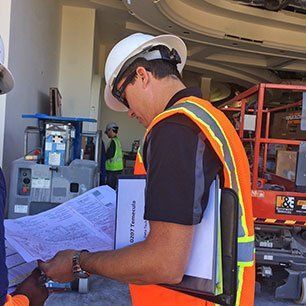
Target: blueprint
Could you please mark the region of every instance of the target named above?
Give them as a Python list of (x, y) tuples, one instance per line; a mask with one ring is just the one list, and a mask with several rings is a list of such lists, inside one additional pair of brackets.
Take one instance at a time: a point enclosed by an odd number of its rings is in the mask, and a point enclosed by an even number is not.
[(109, 250), (114, 248), (114, 235), (116, 194), (114, 190), (107, 186), (101, 186), (91, 190), (52, 209), (42, 213), (13, 220), (5, 220), (5, 224), (6, 238), (12, 246), (23, 258), (26, 262), (30, 262), (40, 259), (45, 261), (53, 257), (58, 251), (68, 249), (74, 249), (78, 250), (85, 249), (92, 251)]
[(10, 293), (15, 290), (15, 286), (25, 279), (35, 268), (37, 266), (36, 262), (33, 262), (27, 263), (7, 241), (6, 242), (6, 263), (8, 270), (9, 289), (8, 287), (9, 294)]

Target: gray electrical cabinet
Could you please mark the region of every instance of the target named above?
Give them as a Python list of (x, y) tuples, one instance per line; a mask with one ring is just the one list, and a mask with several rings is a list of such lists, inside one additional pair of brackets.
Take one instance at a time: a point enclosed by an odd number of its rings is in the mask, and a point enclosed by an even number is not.
[(39, 164), (35, 161), (27, 161), (23, 158), (15, 160), (12, 164), (9, 197), (8, 218), (17, 218), (25, 216), (32, 215), (48, 210), (95, 187), (99, 184), (99, 169), (98, 165), (95, 161), (75, 159), (69, 165), (60, 167), (42, 164)]

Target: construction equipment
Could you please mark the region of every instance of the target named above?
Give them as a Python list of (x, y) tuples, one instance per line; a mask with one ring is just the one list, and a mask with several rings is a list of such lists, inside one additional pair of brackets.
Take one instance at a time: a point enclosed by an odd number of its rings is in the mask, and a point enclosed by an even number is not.
[[(233, 122), (244, 145), (250, 162), (252, 177), (252, 191), (253, 209), (255, 220), (257, 281), (261, 284), (272, 286), (275, 290), (275, 297), (292, 299), (301, 304), (306, 304), (306, 131), (306, 86), (275, 84), (260, 84), (241, 93), (220, 107)], [(273, 102), (273, 97), (279, 99)], [(283, 99), (285, 103), (280, 105)]]
[[(34, 115), (23, 115), (23, 118), (31, 118), (38, 119), (38, 127), (27, 127), (25, 131), (24, 150), (24, 157), (17, 159), (12, 163), (10, 181), (8, 215), (9, 218), (16, 218), (39, 213), (46, 210), (50, 209), (99, 185), (99, 168), (101, 141), (101, 131), (94, 133), (83, 133), (83, 122), (94, 122), (97, 120), (86, 118), (75, 118), (50, 116), (42, 114), (36, 114)], [(94, 138), (95, 148), (95, 160), (88, 160), (82, 159), (82, 138), (89, 137)], [(29, 150), (29, 135), (34, 134), (39, 135), (39, 149), (33, 150)], [(30, 153), (36, 150), (36, 156)]]

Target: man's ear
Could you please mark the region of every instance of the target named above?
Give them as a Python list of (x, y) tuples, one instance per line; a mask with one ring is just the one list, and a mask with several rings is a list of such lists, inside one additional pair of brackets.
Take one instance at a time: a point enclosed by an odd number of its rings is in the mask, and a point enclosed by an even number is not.
[(148, 72), (144, 67), (140, 66), (136, 69), (136, 76), (141, 80), (142, 84), (143, 87), (145, 88), (148, 84), (150, 80), (150, 77)]

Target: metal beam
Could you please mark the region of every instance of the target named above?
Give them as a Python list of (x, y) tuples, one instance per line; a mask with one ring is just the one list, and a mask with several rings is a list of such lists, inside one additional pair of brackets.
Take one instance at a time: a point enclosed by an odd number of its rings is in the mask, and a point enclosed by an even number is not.
[(206, 49), (208, 47), (202, 46), (194, 46), (196, 47), (189, 48), (188, 53), (187, 52), (188, 57), (190, 57), (194, 56), (194, 55), (199, 53)]
[(213, 79), (209, 78), (202, 77), (201, 80), (201, 90), (203, 98), (203, 99), (210, 100), (211, 90), (211, 80)]
[(250, 56), (250, 54), (246, 53), (242, 54), (240, 53), (236, 54), (232, 54), (220, 53), (214, 52), (214, 53), (208, 56), (206, 60), (209, 60), (228, 63), (233, 64), (237, 64), (249, 66), (253, 66), (262, 68), (266, 68), (266, 60), (262, 57), (258, 57)]
[(268, 89), (278, 89), (289, 90), (302, 91), (306, 91), (306, 86), (300, 85), (295, 85), (279, 84), (274, 84), (268, 83), (264, 86)]
[(259, 83), (261, 80), (259, 77), (255, 76), (250, 76), (250, 74), (244, 72), (238, 71), (233, 67), (223, 67), (218, 65), (214, 65), (210, 63), (191, 60), (187, 60), (186, 64), (186, 68), (187, 67), (197, 70), (196, 71), (206, 70), (214, 72), (235, 79), (240, 79), (238, 80), (245, 82), (243, 83), (255, 84)]
[(285, 58), (272, 58), (274, 59), (267, 60), (267, 68), (272, 69), (280, 69), (288, 65), (289, 64), (291, 64), (297, 61), (295, 59)]
[(110, 7), (111, 8), (118, 9), (126, 11), (127, 10), (123, 3), (121, 1), (113, 0), (90, 0), (90, 2), (101, 5), (102, 6)]
[(125, 23), (125, 27), (126, 29), (138, 32), (142, 32), (154, 35), (160, 35), (161, 33), (153, 28), (144, 24), (137, 23), (131, 22), (130, 23), (129, 21)]
[(243, 92), (239, 94), (235, 97), (229, 101), (225, 103), (228, 104), (229, 104), (236, 101), (240, 101), (241, 100), (249, 97), (254, 94), (254, 93), (258, 91), (259, 85), (256, 85)]

